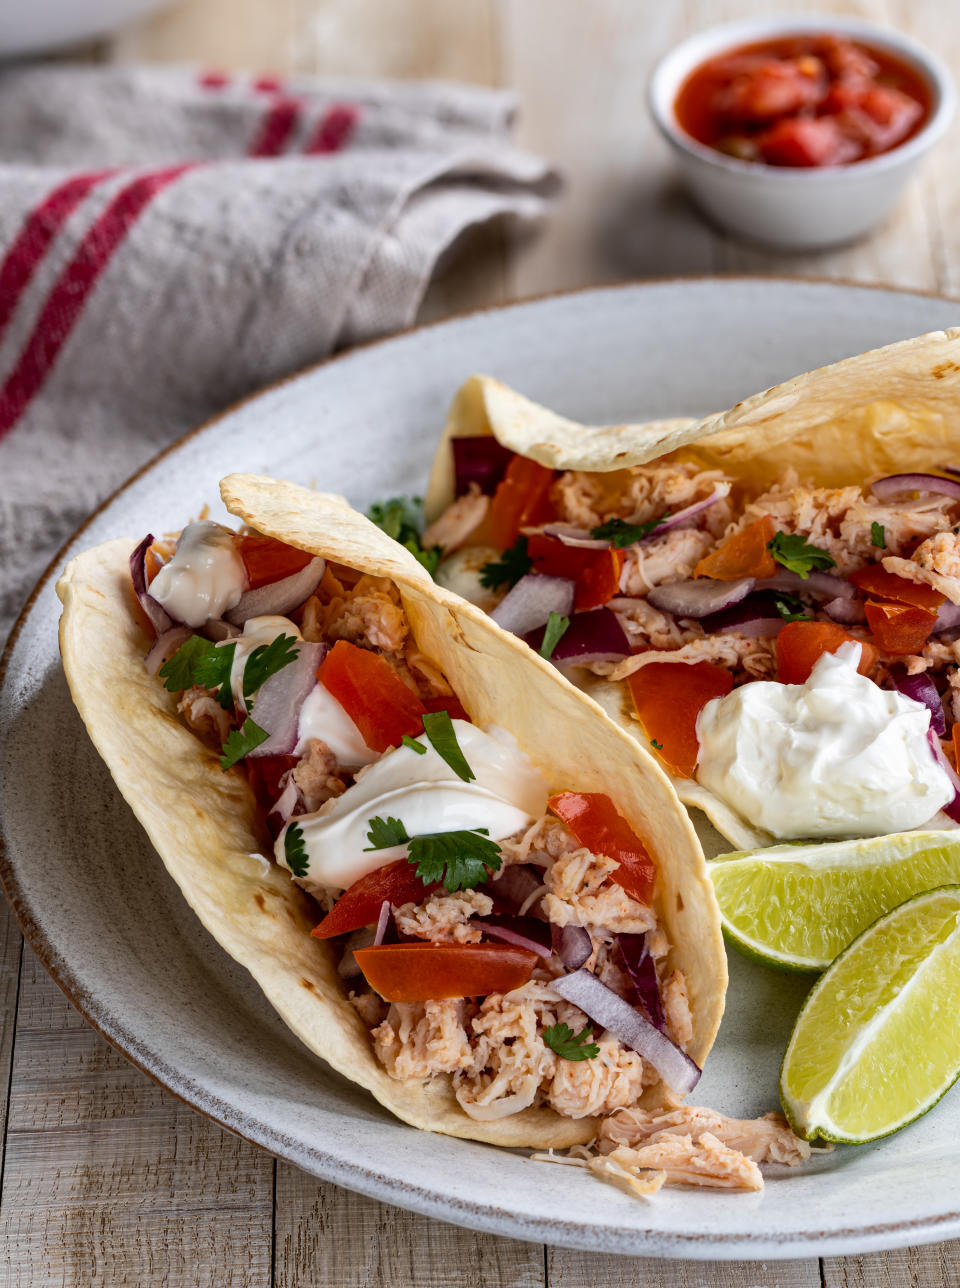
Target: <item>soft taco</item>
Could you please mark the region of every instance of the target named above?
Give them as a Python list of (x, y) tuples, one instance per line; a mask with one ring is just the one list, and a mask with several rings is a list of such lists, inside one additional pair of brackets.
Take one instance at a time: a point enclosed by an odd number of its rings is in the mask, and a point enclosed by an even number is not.
[(960, 716), (960, 329), (890, 345), (800, 376), (708, 418), (593, 427), (567, 420), (483, 375), (470, 378), (455, 398), (430, 479), (424, 544), (441, 552), (436, 577), (544, 652), (660, 760), (686, 804), (699, 808), (733, 845), (750, 849), (784, 839), (850, 837), (954, 826), (960, 818), (955, 744)]
[(250, 971), (285, 1021), (311, 1049), (414, 1126), (498, 1144), (553, 1149), (602, 1139), (605, 1152), (578, 1160), (645, 1192), (668, 1179), (758, 1189), (757, 1158), (802, 1158), (803, 1149), (779, 1118), (748, 1125), (681, 1106), (713, 1042), (723, 1009), (726, 969), (715, 901), (695, 834), (662, 769), (587, 698), (479, 610), (436, 585), (415, 558), (339, 499), (259, 477), (236, 475), (221, 484), (224, 503), (248, 526), (237, 532), (205, 519), (166, 539), (108, 542), (71, 560), (60, 581), (62, 656), (74, 700), (99, 751), (187, 900), (216, 940)]

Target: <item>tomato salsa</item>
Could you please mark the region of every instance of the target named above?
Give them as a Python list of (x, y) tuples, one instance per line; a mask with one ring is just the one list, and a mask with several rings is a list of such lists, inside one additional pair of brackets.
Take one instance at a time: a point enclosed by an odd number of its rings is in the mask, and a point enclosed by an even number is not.
[(736, 47), (706, 61), (689, 74), (680, 89), (674, 106), (679, 125), (697, 141), (740, 160), (784, 167), (814, 167), (850, 164), (890, 151), (916, 134), (930, 115), (931, 95), (927, 82), (912, 66), (884, 50), (833, 35), (809, 33)]

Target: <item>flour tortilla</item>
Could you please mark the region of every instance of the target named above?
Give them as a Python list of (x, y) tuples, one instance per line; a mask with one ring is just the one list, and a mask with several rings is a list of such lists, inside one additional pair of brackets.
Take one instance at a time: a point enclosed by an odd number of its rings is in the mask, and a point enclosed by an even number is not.
[[(472, 376), (455, 396), (430, 478), (426, 506), (431, 519), (442, 513), (454, 496), (451, 438), (490, 433), (512, 450), (552, 468), (607, 473), (660, 459), (694, 462), (704, 469), (718, 468), (733, 476), (749, 495), (763, 491), (791, 468), (817, 486), (840, 487), (899, 472), (923, 471), (960, 460), (960, 327), (891, 344), (802, 375), (741, 401), (730, 410), (703, 418), (597, 427), (580, 425), (536, 404), (487, 376)], [(769, 834), (748, 824), (714, 795), (690, 779), (671, 778), (683, 803), (706, 814), (712, 825), (740, 850), (772, 844)], [(613, 684), (576, 667), (576, 682), (633, 736), (642, 735), (625, 682)]]
[[(64, 605), (60, 629), (61, 652), (72, 695), (94, 743), (187, 901), (220, 945), (250, 971), (280, 1015), (307, 1046), (413, 1126), (507, 1146), (561, 1148), (593, 1138), (597, 1121), (567, 1119), (546, 1108), (535, 1108), (494, 1122), (475, 1122), (460, 1109), (447, 1075), (422, 1082), (392, 1080), (375, 1058), (366, 1028), (345, 996), (330, 945), (309, 936), (318, 919), (316, 907), (283, 869), (258, 857), (270, 853), (251, 791), (241, 771), (221, 772), (217, 757), (181, 722), (174, 698), (142, 666), (150, 641), (139, 620), (127, 570), (134, 540), (115, 540), (72, 559), (56, 587)], [(444, 671), (475, 721), (509, 729), (546, 776), (551, 787), (606, 792), (645, 841), (658, 865), (658, 914), (673, 946), (669, 963), (686, 974), (695, 1033), (688, 1051), (701, 1065), (711, 1046), (723, 1011), (727, 972), (717, 908), (697, 837), (662, 771), (651, 756), (625, 735), (586, 697), (477, 609), (436, 586), (416, 560), (342, 500), (269, 479), (234, 474), (220, 485), (227, 508), (257, 530), (362, 572), (391, 577), (399, 588), (416, 642)]]

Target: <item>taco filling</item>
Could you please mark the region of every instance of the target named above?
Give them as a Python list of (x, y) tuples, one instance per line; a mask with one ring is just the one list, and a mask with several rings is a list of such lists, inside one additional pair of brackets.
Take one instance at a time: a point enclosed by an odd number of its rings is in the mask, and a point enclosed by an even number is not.
[[(417, 1089), (443, 1078), (480, 1139), (494, 1139), (498, 1124), (544, 1110), (583, 1126), (539, 1135), (549, 1145), (595, 1142), (570, 1159), (641, 1194), (666, 1182), (738, 1189), (762, 1188), (758, 1160), (798, 1162), (809, 1152), (776, 1114), (751, 1125), (679, 1104), (695, 1085), (717, 1021), (724, 974), (714, 922), (695, 951), (714, 961), (714, 993), (676, 964), (664, 898), (683, 916), (684, 900), (659, 872), (655, 845), (622, 815), (609, 795), (546, 771), (506, 728), (471, 718), (469, 701), (417, 637), (398, 581), (311, 554), (272, 537), (203, 520), (162, 541), (145, 536), (129, 558), (132, 587), (154, 639), (145, 668), (175, 701), (178, 717), (218, 760), (221, 775), (243, 775), (255, 799), (259, 844), (314, 908), (311, 952), (328, 954), (343, 996), (360, 1021), (375, 1059), (389, 1078)], [(534, 1143), (538, 1133), (529, 1128), (503, 1143)], [(689, 887), (687, 916), (694, 914), (700, 888)]]
[[(680, 450), (622, 468), (554, 468), (510, 450), (487, 432), (455, 436), (442, 444), (450, 486), (423, 537), (423, 546), (441, 548), (437, 581), (472, 600), (552, 661), (629, 725), (668, 770), (685, 802), (702, 806), (726, 836), (744, 846), (781, 839), (865, 836), (960, 822), (955, 746), (960, 727), (960, 469), (875, 476), (867, 467), (855, 482), (825, 486), (788, 464), (764, 477)], [(514, 394), (530, 419), (538, 410)]]

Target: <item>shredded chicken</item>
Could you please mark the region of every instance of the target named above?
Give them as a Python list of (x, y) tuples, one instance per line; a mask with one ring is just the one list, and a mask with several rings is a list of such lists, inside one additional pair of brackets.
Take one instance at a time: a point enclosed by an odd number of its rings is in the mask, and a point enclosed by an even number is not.
[(616, 597), (607, 605), (616, 615), (627, 636), (631, 649), (674, 650), (703, 638), (703, 631), (698, 628), (681, 627), (672, 615), (658, 610), (644, 598)]
[(291, 773), (303, 799), (305, 812), (311, 813), (319, 809), (321, 805), (344, 792), (346, 785), (341, 775), (336, 757), (327, 744), (315, 737), (307, 741), (306, 750)]
[(754, 1191), (763, 1190), (763, 1179), (759, 1168), (753, 1160), (736, 1150), (730, 1148), (709, 1132), (705, 1131), (695, 1140), (689, 1135), (662, 1133), (637, 1148), (619, 1146), (609, 1154), (626, 1170), (644, 1172), (649, 1170), (664, 1171), (667, 1184)]
[(618, 933), (642, 933), (657, 924), (653, 911), (633, 899), (609, 877), (619, 866), (616, 860), (592, 852), (582, 847), (566, 853), (556, 860), (545, 876), (546, 894), (543, 901), (544, 911), (551, 922), (559, 926), (573, 924), (587, 926), (594, 935), (611, 936)]
[(422, 699), (453, 696), (453, 691), (439, 667), (420, 650), (410, 635), (403, 650), (403, 662), (411, 685)]
[(649, 1111), (636, 1107), (619, 1110), (602, 1122), (598, 1136), (598, 1149), (605, 1154), (617, 1146), (637, 1147), (669, 1134), (677, 1134), (698, 1139), (706, 1131), (728, 1147), (747, 1155), (757, 1163), (768, 1162), (796, 1165), (809, 1158), (811, 1150), (808, 1143), (795, 1135), (781, 1114), (770, 1113), (758, 1119), (741, 1120), (724, 1116), (712, 1110), (686, 1105), (680, 1105), (670, 1109)]
[(478, 484), (472, 481), (467, 493), (455, 500), (424, 532), (421, 543), (425, 550), (440, 546), (445, 551), (452, 551), (466, 544), (471, 535), (483, 520), (489, 508), (490, 498), (482, 493)]
[(478, 890), (464, 890), (450, 894), (432, 894), (421, 904), (407, 903), (397, 908), (394, 914), (397, 927), (401, 933), (437, 942), (473, 943), (482, 940), (482, 929), (469, 921), (473, 915), (486, 916), (492, 911), (493, 901), (489, 895)]
[(624, 560), (620, 577), (620, 591), (627, 596), (643, 596), (655, 586), (690, 579), (699, 560), (715, 545), (714, 538), (707, 532), (694, 528), (676, 528), (641, 544), (628, 547), (624, 552)]
[(592, 1059), (579, 1061), (557, 1059), (553, 1077), (546, 1094), (549, 1105), (563, 1115), (578, 1118), (608, 1114), (621, 1107), (635, 1104), (642, 1093), (644, 1065), (640, 1056), (609, 1035), (604, 1035), (599, 1041), (600, 1053)]
[(358, 993), (350, 993), (349, 1000), (365, 1024), (372, 1029), (382, 1023), (387, 1014), (388, 1008), (386, 1003), (373, 991)]
[(182, 693), (178, 703), (178, 710), (189, 727), (207, 744), (219, 750), (223, 745), (230, 731), (232, 722), (230, 715), (220, 704), (212, 692), (200, 686), (193, 685)]
[[(550, 495), (562, 520), (592, 528), (609, 517), (620, 517), (631, 523), (643, 523), (677, 511), (707, 497), (725, 477), (720, 470), (700, 470), (695, 464), (654, 463), (606, 473), (566, 472), (554, 484)], [(731, 514), (727, 501), (719, 501), (704, 512), (719, 533), (729, 520)]]
[(416, 1003), (395, 1003), (391, 1005), (387, 1017), (373, 1032), (375, 1053), (392, 1077), (399, 1079), (429, 1077), (439, 1073), (450, 1073), (472, 1067), (474, 1060), (464, 1023), (467, 1004), (463, 999), (443, 999)]
[(951, 603), (960, 604), (960, 537), (954, 531), (942, 531), (922, 542), (909, 560), (894, 556), (885, 557), (882, 562), (887, 571), (915, 582), (929, 585), (947, 597)]
[(662, 986), (662, 1000), (668, 1028), (674, 1041), (684, 1049), (693, 1037), (693, 1024), (688, 997), (685, 977), (681, 971), (673, 970)]
[(552, 1077), (558, 1058), (542, 1040), (540, 1026), (556, 1023), (558, 999), (548, 985), (534, 980), (505, 994), (492, 994), (485, 998), (471, 1025), (475, 1037), (473, 1062), (454, 1078), (457, 1101), (469, 1116), (480, 1121), (499, 1119), (535, 1104), (541, 1083)]
[(751, 679), (770, 679), (776, 676), (776, 640), (771, 638), (753, 638), (731, 633), (707, 636), (672, 651), (651, 650), (633, 655), (620, 662), (597, 662), (590, 664), (590, 670), (616, 681), (624, 679), (651, 662), (672, 662), (695, 663), (706, 660), (725, 666), (734, 673), (735, 682)]
[(388, 653), (397, 653), (402, 650), (408, 636), (408, 627), (397, 588), (390, 579), (364, 575), (349, 590), (333, 579), (321, 583), (321, 589), (334, 589), (333, 596), (326, 600), (315, 594), (304, 608), (302, 630), (304, 638), (313, 641), (344, 640)]

